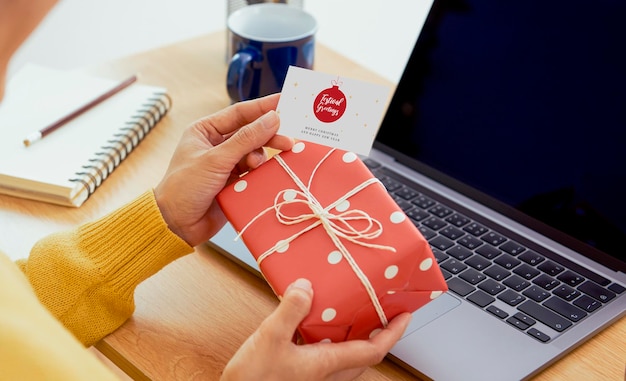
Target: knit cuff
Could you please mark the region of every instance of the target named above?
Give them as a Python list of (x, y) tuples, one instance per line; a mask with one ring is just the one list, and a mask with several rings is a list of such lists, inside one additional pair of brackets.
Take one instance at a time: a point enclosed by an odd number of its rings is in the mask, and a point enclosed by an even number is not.
[[(156, 273), (168, 264), (182, 256), (192, 252), (193, 248), (169, 229), (160, 212), (152, 190), (146, 192), (132, 202), (101, 219), (84, 225), (78, 231), (82, 248), (86, 253), (90, 253), (90, 257), (111, 286), (122, 296), (131, 296), (136, 286), (141, 282)], [(103, 243), (102, 237), (107, 237), (107, 241)]]

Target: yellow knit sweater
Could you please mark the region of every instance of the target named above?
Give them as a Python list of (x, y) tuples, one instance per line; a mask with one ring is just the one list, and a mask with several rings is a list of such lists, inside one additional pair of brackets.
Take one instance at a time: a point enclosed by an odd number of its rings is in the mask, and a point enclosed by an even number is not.
[(131, 203), (96, 221), (81, 226), (74, 230), (49, 236), (36, 244), (27, 260), (14, 263), (0, 252), (0, 380), (110, 380), (116, 378), (85, 349), (119, 327), (134, 311), (133, 293), (138, 284), (184, 254), (190, 253), (193, 249), (169, 230), (150, 191), (145, 193)]

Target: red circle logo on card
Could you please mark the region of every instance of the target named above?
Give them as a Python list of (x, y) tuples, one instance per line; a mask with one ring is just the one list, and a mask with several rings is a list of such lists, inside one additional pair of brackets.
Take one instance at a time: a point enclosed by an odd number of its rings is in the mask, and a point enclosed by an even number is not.
[(326, 123), (336, 122), (344, 113), (346, 109), (346, 98), (343, 92), (339, 89), (339, 85), (336, 81), (332, 81), (333, 86), (323, 90), (318, 94), (314, 102), (313, 107), (314, 114), (319, 121)]

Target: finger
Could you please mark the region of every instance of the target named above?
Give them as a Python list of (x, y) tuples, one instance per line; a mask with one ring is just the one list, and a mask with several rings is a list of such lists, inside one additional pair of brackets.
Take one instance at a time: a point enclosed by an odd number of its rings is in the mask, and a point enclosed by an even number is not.
[(228, 139), (221, 144), (215, 147), (216, 154), (219, 154), (223, 163), (232, 168), (241, 161), (248, 154), (264, 146), (275, 134), (279, 126), (279, 120), (275, 111), (270, 111), (261, 117), (249, 124), (242, 127)]
[(270, 149), (270, 154), (263, 148), (258, 149), (248, 154), (245, 160), (245, 164), (247, 167), (247, 169), (254, 169), (258, 167), (262, 164), (266, 162), (268, 158), (279, 151), (286, 151), (291, 150), (294, 144), (294, 140), (290, 137), (275, 135), (264, 145)]
[(271, 140), (267, 142), (266, 146), (280, 151), (284, 151), (289, 150), (293, 147), (294, 143), (294, 139), (293, 138), (281, 135), (275, 135)]
[(402, 336), (412, 317), (411, 313), (403, 313), (394, 318), (385, 329), (382, 330), (372, 338), (368, 340), (356, 340), (333, 344), (329, 349), (329, 368), (337, 371), (347, 369), (368, 367), (377, 364), (383, 360), (386, 355)]
[[(268, 96), (248, 101), (238, 102), (199, 121), (200, 126), (205, 130), (209, 139), (218, 138), (222, 140), (243, 126), (252, 122), (268, 112), (276, 109), (280, 95), (274, 94)], [(210, 141), (214, 144), (219, 144), (220, 142)]]
[(251, 169), (252, 169), (256, 168), (262, 164), (268, 159), (268, 155), (262, 147), (251, 152), (246, 156), (245, 161), (247, 167)]
[(272, 330), (272, 335), (278, 339), (291, 341), (294, 332), (303, 319), (309, 314), (312, 302), (313, 294), (311, 286), (311, 282), (305, 279), (298, 279), (287, 288), (277, 309), (268, 317), (264, 323), (268, 328)]

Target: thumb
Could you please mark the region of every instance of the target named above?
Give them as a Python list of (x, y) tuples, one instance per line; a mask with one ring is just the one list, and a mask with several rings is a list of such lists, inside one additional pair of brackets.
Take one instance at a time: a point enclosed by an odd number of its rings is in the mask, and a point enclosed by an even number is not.
[(313, 292), (311, 282), (306, 279), (299, 279), (289, 285), (286, 290), (277, 309), (268, 317), (267, 322), (269, 325), (277, 328), (279, 332), (274, 332), (279, 336), (283, 336), (283, 339), (290, 341), (297, 327), (309, 313), (312, 305)]
[(272, 110), (268, 112), (251, 123), (239, 129), (229, 138), (221, 144), (216, 147), (220, 149), (220, 155), (233, 165), (237, 163), (245, 156), (251, 152), (264, 146), (275, 135), (278, 130), (279, 124), (279, 118), (276, 112)]

